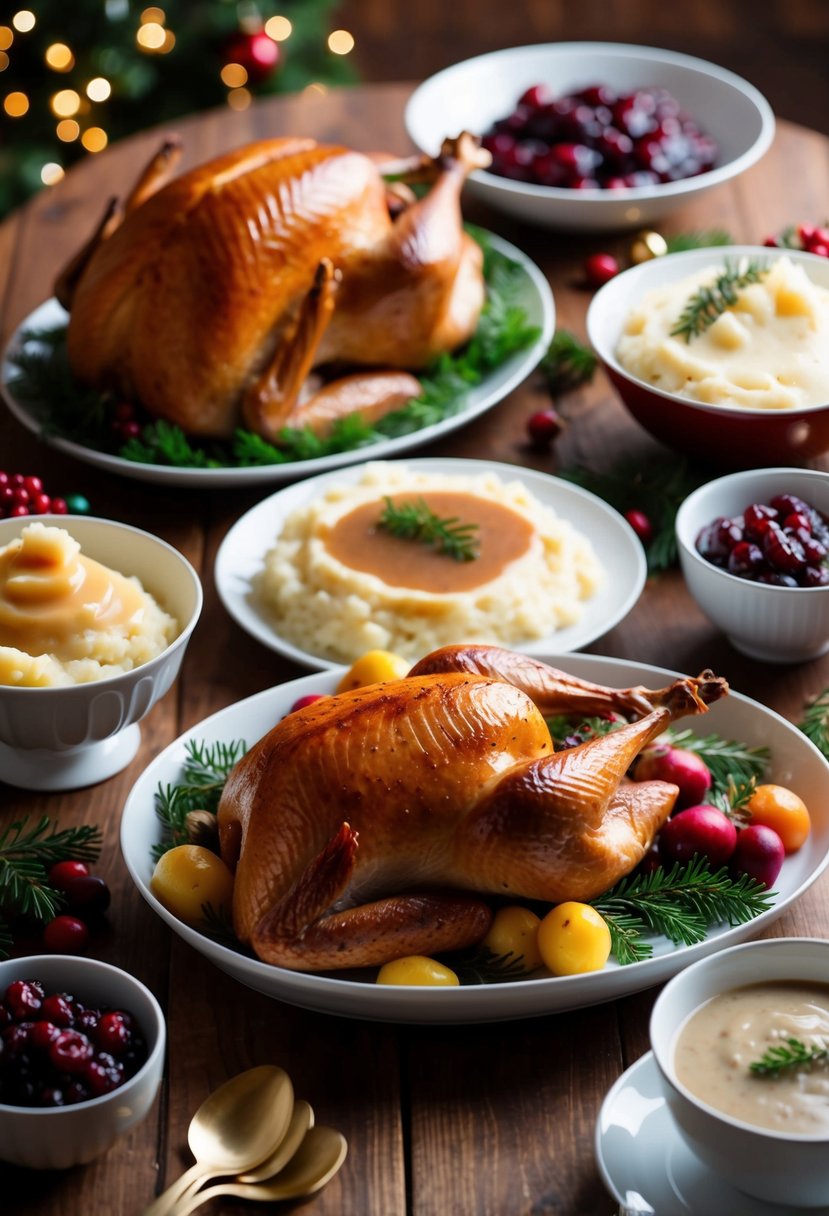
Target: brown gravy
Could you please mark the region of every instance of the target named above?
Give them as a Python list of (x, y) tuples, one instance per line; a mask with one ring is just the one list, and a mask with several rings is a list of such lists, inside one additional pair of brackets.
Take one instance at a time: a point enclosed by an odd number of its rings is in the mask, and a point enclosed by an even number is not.
[(476, 524), (477, 557), (470, 561), (459, 561), (423, 543), (395, 536), (377, 525), (386, 503), (382, 498), (362, 505), (340, 518), (329, 531), (324, 542), (330, 554), (345, 566), (376, 576), (388, 585), (441, 594), (469, 591), (492, 581), (510, 564), (528, 551), (535, 532), (534, 523), (509, 507), (471, 493), (452, 491), (406, 493), (390, 496), (395, 505), (423, 500), (433, 512), (442, 518), (455, 517), (464, 524)]

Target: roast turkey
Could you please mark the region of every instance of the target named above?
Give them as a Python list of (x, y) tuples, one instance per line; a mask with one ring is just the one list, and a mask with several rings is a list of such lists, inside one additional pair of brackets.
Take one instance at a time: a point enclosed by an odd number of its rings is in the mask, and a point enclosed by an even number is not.
[[(284, 426), (309, 426), (324, 434), (336, 419), (357, 410), (370, 420), (420, 394), (420, 382), (411, 374), (471, 337), (485, 299), (481, 249), (462, 229), (459, 194), (469, 171), (490, 159), (468, 134), (445, 143), (439, 157), (397, 162), (305, 138), (279, 138), (251, 144), (168, 181), (179, 155), (178, 144), (169, 141), (145, 170), (123, 207), (112, 202), (93, 237), (57, 278), (56, 295), (70, 312), (67, 343), (70, 366), (78, 382), (140, 402), (152, 415), (169, 420), (195, 436), (228, 437), (240, 424), (274, 441)], [(326, 384), (320, 398), (308, 390), (310, 371), (320, 365), (348, 367), (348, 377)], [(422, 199), (387, 185), (384, 175), (432, 182)]]
[[(698, 713), (727, 692), (726, 682), (707, 672), (652, 692), (642, 688), (616, 690), (585, 682), (495, 647), (449, 647), (419, 664), (408, 677), (326, 697), (285, 717), (237, 763), (227, 782), (218, 812), (221, 855), (235, 871), (233, 910), (235, 932), (265, 962), (303, 971), (375, 965), (410, 954), (432, 954), (474, 944), (486, 934), (493, 897), (555, 902), (592, 899), (637, 866), (675, 805), (677, 786), (657, 781), (628, 782), (624, 776), (640, 750), (679, 716)], [(612, 711), (637, 714), (637, 719), (579, 746), (555, 752), (543, 713)]]

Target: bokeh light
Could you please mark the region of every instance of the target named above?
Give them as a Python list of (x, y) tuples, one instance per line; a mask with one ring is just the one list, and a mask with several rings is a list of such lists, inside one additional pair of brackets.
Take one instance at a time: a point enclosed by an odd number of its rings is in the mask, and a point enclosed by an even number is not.
[(54, 185), (64, 177), (64, 170), (61, 165), (55, 162), (48, 162), (42, 166), (40, 176), (44, 185), (49, 186)]
[(248, 79), (248, 73), (244, 66), (234, 62), (224, 65), (220, 74), (222, 82), (229, 88), (238, 88), (246, 84)]
[(279, 15), (275, 15), (267, 20), (264, 25), (265, 32), (275, 41), (283, 41), (289, 38), (293, 30), (292, 22), (286, 17)]
[(6, 96), (3, 103), (3, 107), (6, 113), (11, 117), (21, 117), (27, 113), (30, 105), (29, 100), (25, 93), (18, 91), (13, 91)]
[(12, 45), (14, 38), (14, 34), (11, 28), (7, 26), (0, 25), (0, 50), (8, 50)]
[(64, 142), (72, 142), (78, 139), (80, 132), (80, 127), (78, 122), (73, 119), (63, 119), (57, 124), (56, 133), (59, 139)]
[(90, 127), (82, 134), (81, 141), (86, 150), (93, 153), (102, 151), (107, 145), (108, 141), (108, 137), (105, 131), (99, 127)]
[(327, 43), (330, 51), (335, 54), (342, 55), (346, 55), (353, 50), (355, 43), (353, 35), (349, 31), (342, 29), (333, 31), (329, 36)]
[(36, 23), (36, 18), (34, 13), (28, 10), (19, 10), (12, 18), (12, 24), (16, 30), (22, 33), (30, 32), (34, 27)]
[(238, 112), (247, 109), (250, 105), (252, 100), (252, 96), (248, 88), (233, 88), (228, 94), (227, 98), (227, 102), (230, 107)]
[(141, 25), (150, 24), (158, 24), (163, 25), (166, 20), (166, 14), (164, 10), (158, 7), (148, 7), (141, 12), (140, 19)]
[(81, 99), (79, 94), (75, 90), (69, 89), (64, 89), (52, 96), (51, 103), (51, 107), (54, 114), (59, 117), (71, 117), (78, 113), (81, 103)]
[(166, 40), (166, 32), (161, 24), (154, 20), (140, 26), (136, 34), (136, 40), (141, 48), (145, 50), (158, 51), (163, 47)]
[(45, 59), (48, 66), (52, 69), (59, 72), (66, 72), (71, 70), (75, 62), (75, 58), (71, 50), (66, 44), (57, 42), (50, 45), (45, 52)]
[(109, 81), (102, 77), (97, 77), (90, 80), (86, 87), (86, 94), (93, 102), (102, 102), (106, 100), (110, 97), (112, 89)]

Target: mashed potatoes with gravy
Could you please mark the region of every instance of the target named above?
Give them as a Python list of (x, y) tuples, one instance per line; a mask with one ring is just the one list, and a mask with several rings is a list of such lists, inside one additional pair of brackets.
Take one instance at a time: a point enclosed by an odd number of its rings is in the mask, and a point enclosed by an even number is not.
[(829, 291), (811, 282), (802, 266), (780, 256), (759, 281), (740, 290), (735, 304), (727, 308), (703, 333), (690, 339), (672, 333), (689, 298), (702, 286), (712, 284), (724, 268), (712, 266), (688, 278), (648, 293), (630, 313), (616, 352), (620, 364), (630, 373), (662, 390), (709, 404), (782, 411), (824, 404), (829, 400)]
[[(505, 482), (493, 474), (449, 475), (415, 472), (399, 464), (369, 463), (357, 484), (337, 484), (290, 515), (266, 557), (254, 590), (282, 637), (307, 652), (335, 661), (350, 662), (372, 648), (390, 650), (412, 660), (444, 644), (474, 641), (512, 645), (539, 638), (580, 619), (583, 601), (594, 595), (603, 580), (600, 565), (589, 541), (547, 506), (538, 501), (520, 481)], [(435, 502), (465, 495), (459, 515), (464, 522), (475, 522), (476, 501), (494, 505), (516, 522), (517, 556), (495, 563), (484, 561), (488, 535), (481, 524), (480, 570), (490, 570), (482, 582), (475, 582), (476, 561), (459, 564), (445, 555), (438, 558), (419, 542), (397, 538), (412, 573), (403, 580), (409, 585), (396, 585), (363, 567), (359, 558), (346, 565), (329, 546), (339, 524), (368, 503), (372, 519), (379, 519), (387, 495), (407, 501), (427, 498), (432, 493)], [(449, 576), (468, 584), (463, 590), (433, 591), (418, 586), (418, 565), (427, 561), (442, 563)], [(366, 531), (365, 566), (371, 568), (372, 527)]]
[(19, 537), (0, 549), (0, 685), (28, 687), (52, 687), (83, 683), (126, 672), (160, 654), (179, 635), (178, 623), (162, 609), (136, 578), (128, 578), (82, 555), (79, 543), (64, 529), (35, 522), (24, 527)]

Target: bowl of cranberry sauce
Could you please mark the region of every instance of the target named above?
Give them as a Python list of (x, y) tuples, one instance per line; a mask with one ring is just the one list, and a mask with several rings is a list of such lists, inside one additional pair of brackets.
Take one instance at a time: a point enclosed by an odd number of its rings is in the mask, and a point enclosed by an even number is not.
[(734, 472), (697, 488), (681, 505), (676, 517), (676, 532), (680, 563), (689, 591), (703, 612), (724, 632), (737, 650), (761, 661), (783, 663), (804, 662), (829, 651), (829, 474), (820, 471), (782, 467)]
[(63, 1169), (90, 1161), (109, 1149), (116, 1139), (146, 1116), (154, 1102), (162, 1075), (166, 1034), (163, 1014), (154, 996), (141, 982), (121, 969), (90, 958), (62, 955), (43, 955), (0, 961), (0, 1160), (34, 1169)]
[(553, 43), (499, 50), (458, 63), (425, 80), (410, 97), (405, 117), (409, 137), (425, 152), (436, 154), (444, 137), (468, 130), (480, 136), (494, 159), (490, 169), (473, 172), (467, 184), (468, 194), (517, 217), (550, 227), (583, 231), (642, 226), (663, 217), (675, 206), (743, 172), (766, 152), (774, 133), (774, 118), (768, 103), (750, 83), (716, 65), (692, 57), (654, 48), (610, 43)]

